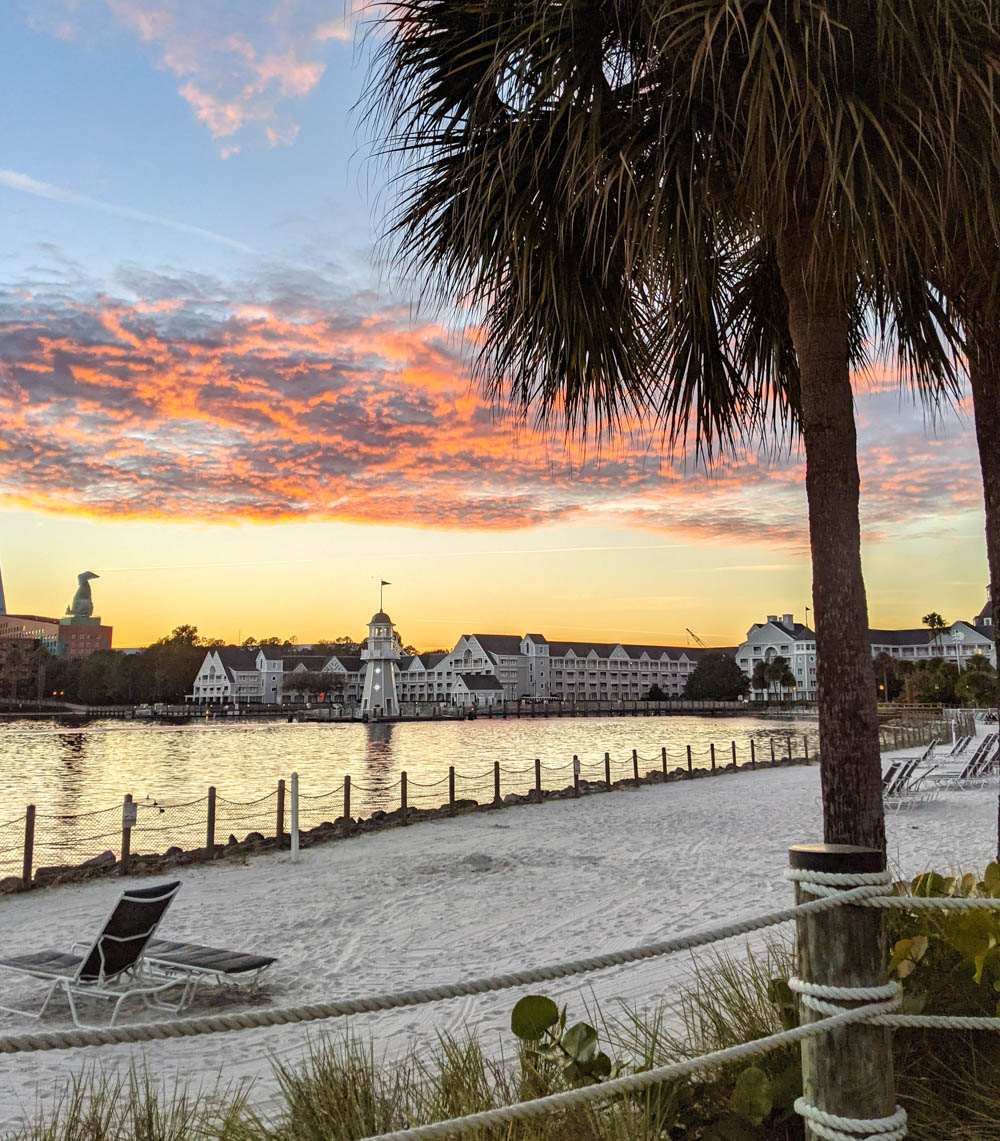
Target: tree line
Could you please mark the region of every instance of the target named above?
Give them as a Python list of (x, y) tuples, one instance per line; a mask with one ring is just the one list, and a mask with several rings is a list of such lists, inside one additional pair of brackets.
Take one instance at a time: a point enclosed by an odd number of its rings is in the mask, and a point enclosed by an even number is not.
[[(0, 640), (0, 699), (19, 701), (56, 700), (92, 705), (135, 705), (149, 703), (180, 703), (190, 692), (207, 650), (227, 645), (222, 639), (200, 635), (196, 625), (183, 624), (135, 654), (114, 650), (98, 651), (82, 659), (68, 659), (55, 656), (39, 643), (20, 639)], [(358, 655), (368, 640), (357, 640), (345, 635), (300, 647), (293, 638), (247, 636), (239, 647), (250, 651), (263, 647), (277, 647), (291, 655), (311, 656)], [(293, 689), (307, 695), (338, 690), (337, 678), (311, 669), (295, 676)], [(418, 651), (408, 644), (402, 652), (415, 655)]]

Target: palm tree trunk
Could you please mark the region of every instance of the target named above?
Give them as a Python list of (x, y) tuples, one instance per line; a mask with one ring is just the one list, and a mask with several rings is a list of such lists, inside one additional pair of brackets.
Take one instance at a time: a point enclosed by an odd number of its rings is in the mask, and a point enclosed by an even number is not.
[[(993, 632), (996, 638), (997, 620), (1000, 610), (1000, 331), (995, 330), (992, 336), (980, 330), (970, 334), (969, 355), (969, 370), (973, 399), (975, 423), (984, 490), (986, 529), (986, 544), (991, 588)], [(998, 860), (1000, 860), (1000, 797), (998, 797)]]
[(806, 480), (812, 557), (822, 783), (825, 842), (863, 845), (886, 850), (874, 672), (869, 639), (866, 596), (861, 563), (857, 447), (848, 353), (847, 291), (836, 282), (820, 281), (808, 290), (804, 278), (811, 237), (801, 230), (792, 229), (778, 236), (777, 252), (781, 278), (789, 306), (789, 326), (799, 365), (801, 384), (801, 425), (806, 455)]

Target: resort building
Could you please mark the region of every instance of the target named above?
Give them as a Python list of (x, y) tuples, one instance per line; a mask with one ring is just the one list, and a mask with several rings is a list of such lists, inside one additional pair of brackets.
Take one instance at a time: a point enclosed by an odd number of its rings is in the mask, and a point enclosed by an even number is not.
[[(990, 601), (971, 622), (957, 620), (941, 634), (933, 637), (927, 627), (898, 630), (869, 630), (872, 657), (884, 652), (895, 659), (917, 663), (940, 657), (964, 669), (971, 658), (982, 654), (995, 668), (997, 657)], [(809, 627), (795, 621), (791, 613), (780, 615), (768, 615), (765, 622), (754, 624), (748, 631), (746, 640), (736, 651), (736, 660), (747, 677), (752, 680), (757, 663), (771, 664), (777, 658), (784, 658), (795, 681), (792, 697), (813, 702), (817, 697), (815, 633)], [(753, 689), (752, 697), (765, 697), (767, 690)]]
[[(815, 633), (808, 627), (795, 621), (792, 613), (780, 615), (768, 615), (765, 622), (753, 624), (748, 631), (746, 640), (737, 649), (735, 655), (738, 664), (746, 676), (752, 681), (758, 663), (771, 664), (779, 657), (785, 660), (795, 681), (793, 696), (801, 700), (815, 700), (817, 695)], [(753, 689), (750, 694), (757, 699), (767, 697), (768, 689)], [(787, 695), (787, 687), (782, 687)]]
[[(616, 643), (550, 642), (542, 634), (511, 635), (463, 634), (449, 653), (403, 655), (392, 620), (381, 610), (368, 623), (369, 633), (360, 654), (307, 655), (281, 647), (262, 647), (255, 651), (229, 647), (208, 650), (187, 700), (204, 704), (263, 703), (280, 704), (311, 699), (356, 706), (359, 715), (380, 718), (408, 712), (407, 707), (432, 704), (481, 709), (507, 700), (562, 701), (641, 700), (656, 686), (665, 696), (680, 697), (689, 676), (706, 650)], [(314, 688), (317, 673), (327, 682), (320, 691)]]

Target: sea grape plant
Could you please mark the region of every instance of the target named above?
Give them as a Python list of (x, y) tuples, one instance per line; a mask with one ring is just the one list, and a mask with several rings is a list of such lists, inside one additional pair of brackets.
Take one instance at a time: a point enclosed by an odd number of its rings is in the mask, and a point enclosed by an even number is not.
[[(1000, 1002), (994, 996), (1000, 992), (1000, 909), (990, 910), (935, 912), (903, 916), (894, 923), (894, 943), (889, 966), (890, 972), (904, 987), (904, 1010), (915, 1013), (925, 1010), (950, 1013), (1000, 1014)], [(896, 894), (927, 898), (1000, 898), (1000, 864), (990, 863), (981, 878), (973, 874), (944, 876), (934, 871), (925, 872), (910, 883), (897, 884)]]
[(528, 995), (515, 1005), (511, 1015), (511, 1030), (520, 1041), (525, 1044), (532, 1058), (543, 1066), (557, 1068), (566, 1082), (573, 1086), (592, 1084), (619, 1076), (624, 1068), (623, 1061), (614, 1061), (599, 1048), (597, 1031), (584, 1021), (568, 1026), (566, 1007), (560, 1009), (552, 999), (539, 995)]

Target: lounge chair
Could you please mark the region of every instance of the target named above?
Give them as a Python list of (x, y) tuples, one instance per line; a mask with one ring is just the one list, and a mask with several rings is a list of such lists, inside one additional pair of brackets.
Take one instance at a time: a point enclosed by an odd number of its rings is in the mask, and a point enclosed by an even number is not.
[(77, 1003), (80, 998), (97, 998), (113, 1002), (109, 1025), (114, 1024), (123, 1003), (129, 997), (140, 996), (147, 1005), (177, 1012), (186, 1001), (186, 990), (175, 1004), (162, 1001), (161, 994), (183, 981), (173, 977), (150, 977), (143, 969), (143, 953), (180, 885), (177, 881), (153, 887), (125, 890), (92, 944), (77, 944), (69, 953), (47, 950), (10, 957), (0, 957), (0, 967), (41, 981), (48, 985), (41, 1007), (36, 1011), (0, 1004), (0, 1009), (40, 1019), (55, 993), (59, 990), (66, 994), (74, 1024), (87, 1027), (80, 1019)]
[(276, 958), (183, 942), (155, 939), (148, 943), (144, 957), (144, 963), (151, 973), (167, 978), (175, 978), (186, 982), (186, 989), (182, 1001), (185, 1006), (191, 1001), (200, 982), (211, 979), (219, 984), (248, 979), (253, 986), (263, 971), (275, 962)]
[(942, 786), (955, 789), (960, 789), (976, 784), (983, 785), (996, 765), (997, 739), (996, 734), (989, 734), (980, 741), (976, 749), (962, 767), (949, 769), (941, 766), (932, 780)]

